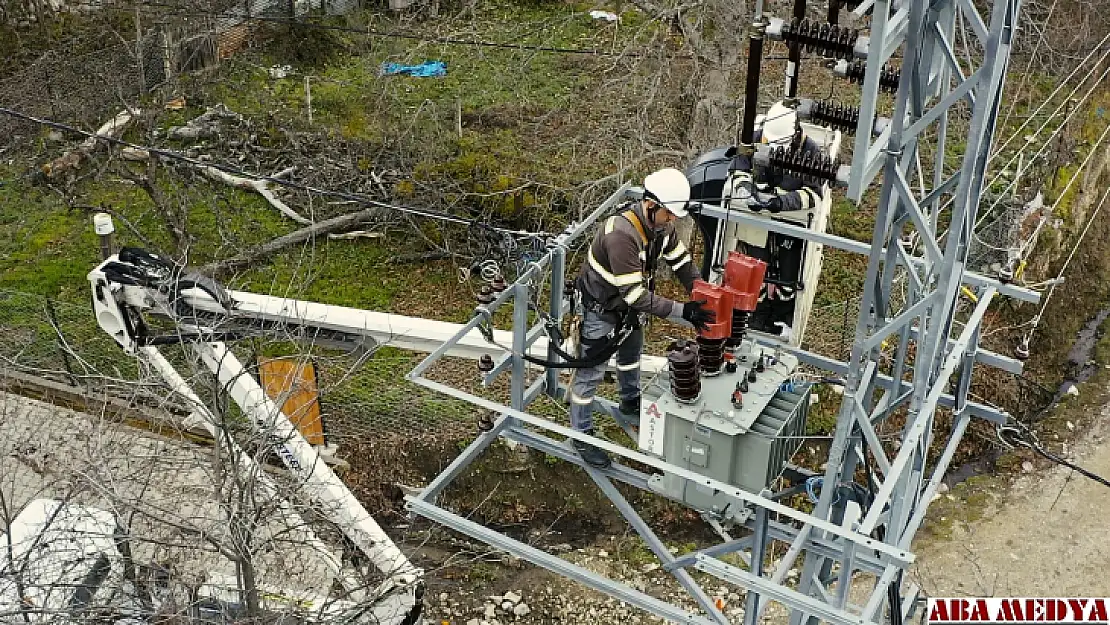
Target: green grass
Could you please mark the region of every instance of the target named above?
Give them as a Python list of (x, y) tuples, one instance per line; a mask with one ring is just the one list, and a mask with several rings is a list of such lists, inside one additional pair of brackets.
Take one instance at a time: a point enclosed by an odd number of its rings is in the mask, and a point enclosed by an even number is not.
[(98, 260), (98, 245), (89, 220), (84, 214), (69, 210), (57, 195), (34, 187), (16, 178), (16, 172), (9, 170), (0, 173), (5, 182), (0, 188), (0, 227), (6, 235), (0, 239), (0, 288), (12, 289), (45, 295), (60, 295), (64, 297), (87, 296), (85, 276)]
[(387, 308), (396, 294), (402, 289), (410, 287), (404, 273), (391, 270), (386, 263), (390, 253), (387, 248), (373, 240), (335, 241), (324, 240), (313, 247), (297, 249), (277, 255), (268, 265), (252, 269), (235, 281), (235, 287), (255, 292), (280, 294), (291, 291), (299, 298), (323, 302), (336, 305), (378, 310)]

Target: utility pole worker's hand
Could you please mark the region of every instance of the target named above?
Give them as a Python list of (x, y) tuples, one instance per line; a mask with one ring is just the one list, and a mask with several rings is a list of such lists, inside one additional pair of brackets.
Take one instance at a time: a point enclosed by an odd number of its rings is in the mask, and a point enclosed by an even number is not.
[(703, 331), (707, 329), (707, 324), (715, 322), (715, 313), (702, 309), (702, 306), (708, 302), (705, 300), (696, 300), (688, 302), (683, 305), (682, 318), (689, 322), (699, 331)]

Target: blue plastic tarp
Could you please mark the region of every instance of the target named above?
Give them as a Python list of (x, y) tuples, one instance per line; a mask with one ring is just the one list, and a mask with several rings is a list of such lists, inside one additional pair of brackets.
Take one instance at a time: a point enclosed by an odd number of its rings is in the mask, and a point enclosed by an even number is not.
[(382, 69), (382, 75), (403, 74), (418, 77), (437, 77), (446, 75), (446, 64), (441, 61), (426, 61), (416, 65), (406, 65), (389, 62), (383, 64)]

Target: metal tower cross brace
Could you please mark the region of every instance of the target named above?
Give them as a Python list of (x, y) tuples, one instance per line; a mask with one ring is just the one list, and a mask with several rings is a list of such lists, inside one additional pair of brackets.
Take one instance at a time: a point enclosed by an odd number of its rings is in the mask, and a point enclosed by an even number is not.
[[(967, 400), (982, 318), (997, 289), (990, 285), (980, 286), (974, 311), (958, 317), (957, 302), (982, 186), (1020, 4), (1019, 0), (994, 0), (988, 28), (969, 0), (913, 0), (902, 4), (892, 15), (889, 0), (876, 0), (849, 193), (856, 200), (880, 169), (883, 177), (865, 284), (849, 363), (846, 386), (823, 484), (835, 484), (852, 479), (858, 464), (873, 455), (881, 484), (857, 530), (868, 535), (880, 529), (883, 543), (908, 549), (971, 417)], [(851, 544), (841, 560), (807, 552), (799, 588), (805, 595), (828, 597), (826, 587), (837, 581), (834, 607), (846, 605), (856, 564)], [(870, 141), (882, 66), (899, 46), (903, 49), (902, 76), (891, 124), (875, 142)], [(961, 167), (945, 179), (946, 134), (953, 106), (966, 99), (971, 115)], [(926, 455), (931, 443), (935, 412), (954, 375), (953, 426), (942, 455), (926, 480)], [(979, 65), (966, 76), (951, 45), (957, 12), (983, 45)], [(897, 457), (888, 458), (875, 433), (875, 425), (905, 406), (906, 420)], [(935, 148), (931, 192), (916, 193), (910, 184), (919, 163), (919, 140), (931, 135)], [(881, 576), (861, 616), (870, 621), (894, 595), (883, 591), (893, 583), (901, 586), (901, 574), (889, 570)], [(884, 341), (897, 335), (897, 347), (888, 371), (891, 381), (876, 402)], [(912, 231), (925, 249), (923, 263), (911, 263), (903, 235)], [(908, 294), (899, 310), (892, 311), (892, 288), (897, 273), (905, 276)], [(813, 515), (828, 519), (836, 492), (826, 488)], [(939, 200), (943, 194), (953, 194), (952, 210), (943, 216)], [(791, 625), (799, 625), (808, 615), (803, 609), (794, 613)], [(954, 341), (949, 335), (962, 324)]]
[[(686, 570), (691, 568), (747, 590), (744, 623), (758, 623), (772, 600), (792, 609), (792, 625), (815, 619), (846, 625), (863, 625), (880, 621), (884, 607), (898, 623), (912, 614), (919, 587), (903, 588), (902, 574), (913, 561), (910, 545), (972, 416), (1004, 423), (1006, 414), (967, 399), (975, 362), (1019, 373), (1021, 362), (979, 348), (979, 325), (995, 294), (1036, 302), (1039, 294), (964, 270), (1019, 6), (1018, 0), (995, 0), (988, 28), (969, 0), (908, 0), (893, 8), (891, 0), (874, 0), (855, 10), (873, 12), (871, 36), (865, 45), (867, 64), (848, 195), (857, 200), (881, 170), (883, 176), (871, 245), (801, 228), (746, 211), (701, 206), (701, 215), (743, 223), (869, 256), (868, 271), (849, 362), (842, 362), (770, 341), (805, 363), (846, 377), (845, 392), (817, 508), (810, 514), (783, 504), (798, 486), (778, 492), (748, 492), (669, 462), (571, 429), (526, 412), (532, 401), (544, 393), (558, 398), (565, 392), (554, 369), (527, 384), (525, 355), (543, 332), (542, 322), (529, 327), (527, 311), (535, 279), (549, 271), (552, 286), (550, 316), (558, 321), (567, 245), (616, 204), (620, 191), (582, 222), (572, 224), (524, 274), (407, 375), (416, 384), (465, 400), (499, 416), (492, 430), (481, 435), (419, 494), (406, 498), (411, 511), (670, 620), (688, 623), (728, 622)], [(583, 467), (701, 610), (694, 614), (489, 529), (435, 505), (436, 498), (500, 436)], [(675, 558), (611, 483), (615, 480), (648, 491), (650, 475), (629, 468), (624, 459), (722, 495), (753, 513), (743, 525), (751, 534)], [(511, 396), (508, 406), (424, 377), (425, 372), (473, 330), (490, 321), (498, 306), (513, 303), (513, 342), (485, 378), (511, 372)], [(876, 141), (871, 140), (883, 67), (897, 49), (902, 49), (902, 70), (893, 116)], [(861, 461), (871, 475), (873, 457), (876, 489), (857, 522), (845, 521), (839, 486), (852, 480)], [(971, 115), (961, 167), (950, 174), (945, 168), (945, 137), (955, 105), (966, 101)], [(978, 68), (962, 67), (951, 45), (958, 17), (974, 31), (982, 48)], [(952, 411), (954, 425), (934, 466), (926, 467), (937, 407)], [(602, 471), (590, 470), (569, 446), (570, 438), (590, 443), (614, 455), (613, 467)], [(875, 427), (897, 412), (907, 415), (897, 456), (889, 458)], [(919, 142), (930, 138), (935, 148), (929, 192), (924, 191), (926, 172), (919, 172)], [(849, 602), (855, 572), (875, 579), (862, 601)], [(764, 559), (774, 541), (789, 544), (786, 555), (766, 571)], [(962, 288), (974, 291), (974, 309), (962, 311), (956, 296)], [(796, 560), (805, 558), (797, 586), (787, 581)], [(924, 253), (917, 257), (903, 235), (914, 235)], [(907, 295), (896, 304), (892, 295), (899, 280)], [(893, 358), (883, 356), (887, 342), (897, 343)], [(938, 200), (951, 195), (952, 210), (946, 212)], [(733, 553), (746, 567), (721, 559)], [(909, 185), (918, 176), (920, 193)]]

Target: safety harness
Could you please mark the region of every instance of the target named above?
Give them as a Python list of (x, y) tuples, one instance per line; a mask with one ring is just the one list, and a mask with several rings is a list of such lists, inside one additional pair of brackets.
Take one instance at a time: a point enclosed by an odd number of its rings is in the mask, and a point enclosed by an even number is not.
[[(623, 311), (605, 310), (598, 301), (582, 297), (583, 307), (600, 314), (618, 313), (618, 319), (611, 336), (594, 340), (580, 339), (589, 352), (597, 351), (591, 356), (582, 359), (571, 355), (559, 347), (564, 338), (558, 326), (549, 320), (546, 328), (552, 351), (564, 360), (560, 362), (554, 362), (525, 354), (521, 355), (528, 362), (549, 368), (574, 369), (595, 367), (609, 360), (636, 327), (638, 314), (629, 306)], [(649, 242), (645, 228), (634, 210), (630, 209), (619, 214), (631, 223), (639, 235), (645, 250), (645, 260), (644, 272), (648, 280), (648, 289), (652, 291), (657, 260), (654, 250), (655, 241)], [(575, 289), (569, 294), (572, 299), (576, 296), (575, 291), (580, 295), (587, 295), (584, 291), (578, 289), (575, 281)]]

